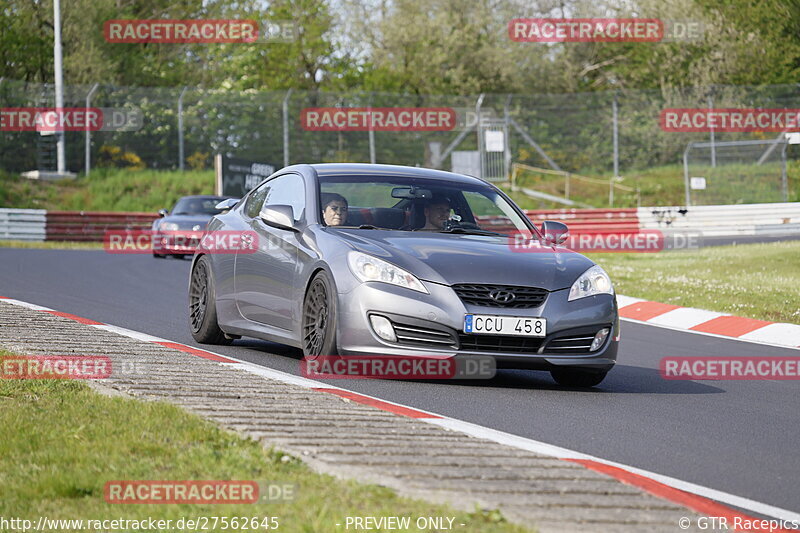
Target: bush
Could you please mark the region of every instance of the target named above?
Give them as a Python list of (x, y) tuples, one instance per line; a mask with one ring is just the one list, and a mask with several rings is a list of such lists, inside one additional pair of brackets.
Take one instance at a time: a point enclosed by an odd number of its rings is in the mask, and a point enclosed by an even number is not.
[(121, 168), (133, 170), (140, 170), (144, 169), (146, 165), (140, 157), (133, 152), (127, 151), (123, 151), (120, 147), (112, 145), (103, 145), (99, 150), (97, 162), (97, 167), (108, 168)]

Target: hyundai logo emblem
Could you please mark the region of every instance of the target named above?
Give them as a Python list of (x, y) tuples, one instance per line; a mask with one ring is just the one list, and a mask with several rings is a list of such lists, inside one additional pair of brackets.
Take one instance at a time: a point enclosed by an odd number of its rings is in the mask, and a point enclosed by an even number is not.
[(500, 303), (509, 303), (515, 299), (515, 294), (512, 292), (504, 290), (494, 290), (489, 292), (489, 296), (494, 300)]

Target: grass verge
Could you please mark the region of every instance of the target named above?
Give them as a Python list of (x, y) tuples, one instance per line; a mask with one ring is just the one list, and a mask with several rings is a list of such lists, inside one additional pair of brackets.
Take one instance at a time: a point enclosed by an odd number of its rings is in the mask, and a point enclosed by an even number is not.
[[(179, 519), (183, 517), (278, 517), (281, 531), (317, 532), (343, 530), (346, 516), (412, 516), (412, 524), (420, 516), (455, 517), (454, 524), (466, 524), (458, 530), (480, 532), (521, 532), (526, 530), (506, 522), (497, 511), (459, 512), (445, 506), (399, 497), (393, 491), (378, 486), (347, 482), (312, 472), (306, 465), (275, 450), (266, 450), (254, 440), (243, 438), (169, 404), (102, 396), (83, 383), (69, 380), (20, 380), (0, 379), (0, 425), (4, 432), (0, 444), (0, 516), (24, 518), (36, 522), (40, 516), (56, 519)], [(106, 480), (252, 480), (295, 485), (297, 497), (290, 501), (233, 505), (114, 505), (105, 503), (103, 490)], [(79, 531), (67, 528), (58, 531)]]
[[(693, 202), (701, 205), (782, 202), (780, 164), (759, 165), (722, 165), (715, 168), (696, 166), (691, 167), (691, 176), (702, 176), (707, 178), (707, 189), (703, 191), (693, 191)], [(640, 206), (669, 206), (685, 204), (684, 170), (682, 165), (668, 165), (624, 172), (619, 184), (640, 190)], [(570, 187), (570, 200), (600, 208), (609, 206), (609, 196), (608, 185), (588, 183), (572, 179)], [(565, 195), (565, 181), (563, 177), (541, 174), (523, 170), (518, 176), (517, 185), (560, 197)], [(800, 163), (791, 159), (787, 164), (788, 201), (800, 201)], [(531, 198), (519, 192), (511, 195), (515, 202), (525, 209), (564, 208), (564, 205)], [(614, 195), (614, 207), (638, 207), (635, 193), (618, 191)], [(608, 179), (611, 175), (586, 171), (586, 177)]]
[(800, 269), (798, 263), (800, 256), (800, 240), (773, 243), (712, 247), (688, 251), (678, 251), (653, 254), (623, 254), (609, 253), (588, 255), (608, 272), (614, 282), (617, 293), (675, 305), (699, 308), (770, 321), (800, 323)]
[(171, 208), (180, 196), (214, 193), (214, 174), (212, 170), (202, 171), (175, 171), (98, 169), (86, 177), (51, 182), (31, 180), (0, 172), (0, 207), (29, 208), (54, 210), (97, 211), (139, 211), (154, 212), (162, 208)]

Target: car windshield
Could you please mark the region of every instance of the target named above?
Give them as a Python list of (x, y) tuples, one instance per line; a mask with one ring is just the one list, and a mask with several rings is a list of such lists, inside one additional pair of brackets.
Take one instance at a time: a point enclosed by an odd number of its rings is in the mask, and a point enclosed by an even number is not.
[(180, 199), (175, 205), (171, 213), (173, 215), (215, 215), (222, 212), (215, 207), (218, 203), (225, 199), (225, 197), (204, 198), (192, 197), (186, 197)]
[(530, 226), (508, 201), (493, 188), (483, 183), (469, 183), (428, 178), (384, 176), (320, 176), (320, 199), (321, 219), (324, 225), (364, 229), (387, 229), (403, 231), (427, 231), (445, 233), (460, 233), (507, 236), (521, 232), (531, 232)]

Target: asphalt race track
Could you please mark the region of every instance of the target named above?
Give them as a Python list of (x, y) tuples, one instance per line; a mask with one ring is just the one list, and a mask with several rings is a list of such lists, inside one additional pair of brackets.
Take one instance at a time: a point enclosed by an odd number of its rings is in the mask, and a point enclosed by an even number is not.
[[(335, 380), (337, 386), (645, 469), (800, 513), (800, 449), (794, 436), (800, 424), (800, 398), (797, 381), (665, 381), (658, 374), (658, 361), (664, 356), (798, 356), (798, 351), (669, 330), (653, 326), (624, 322), (618, 364), (601, 386), (589, 392), (557, 387), (546, 372), (500, 371), (494, 380), (477, 382), (431, 382)], [(0, 295), (17, 299), (194, 346), (187, 324), (187, 288), (190, 262), (186, 260), (156, 260), (147, 255), (116, 255), (98, 251), (4, 249), (0, 249)], [(232, 346), (205, 348), (289, 373), (299, 374), (299, 350), (250, 339), (241, 339)]]

